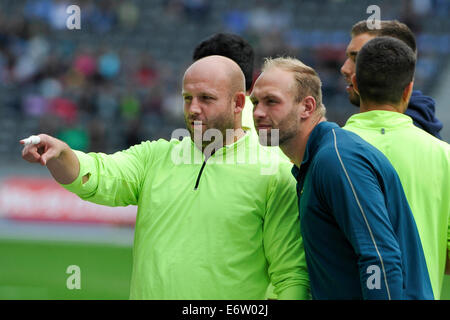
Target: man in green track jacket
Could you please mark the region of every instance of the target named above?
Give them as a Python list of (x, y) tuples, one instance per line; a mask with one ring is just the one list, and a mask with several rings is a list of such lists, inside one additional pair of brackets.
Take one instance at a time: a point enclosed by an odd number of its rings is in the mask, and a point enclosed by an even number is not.
[(402, 41), (389, 37), (379, 37), (368, 41), (358, 53), (356, 61), (356, 74), (352, 79), (354, 88), (360, 93), (360, 113), (350, 117), (344, 128), (356, 133), (384, 153), (396, 170), (402, 183), (406, 196), (417, 225), (435, 298), (440, 296), (450, 241), (450, 145), (438, 139), (415, 126), (412, 119), (404, 114), (412, 91), (416, 58), (414, 52)]
[[(245, 102), (245, 83), (243, 74), (238, 65), (230, 59), (219, 56), (210, 56), (193, 63), (186, 72), (183, 81), (184, 110), (188, 135), (183, 139), (148, 141), (111, 155), (73, 151), (63, 142), (47, 135), (40, 135), (40, 144), (25, 146), (21, 154), (25, 160), (46, 165), (56, 181), (85, 200), (112, 206), (138, 205), (134, 245), (134, 257), (130, 298), (135, 299), (263, 299), (269, 282), (273, 283), (279, 299), (303, 299), (309, 297), (309, 284), (297, 210), (295, 182), (290, 173), (290, 163), (281, 161), (277, 154), (259, 147), (258, 137), (241, 129), (241, 112)], [(233, 129), (230, 136), (227, 129)]]

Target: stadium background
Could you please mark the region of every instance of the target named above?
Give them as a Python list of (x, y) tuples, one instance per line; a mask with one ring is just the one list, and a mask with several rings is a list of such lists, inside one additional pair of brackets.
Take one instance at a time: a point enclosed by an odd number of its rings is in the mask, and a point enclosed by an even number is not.
[[(184, 127), (180, 90), (181, 78), (185, 68), (190, 63), (193, 49), (199, 41), (216, 32), (225, 31), (238, 33), (250, 41), (257, 55), (255, 65), (257, 71), (264, 56), (288, 55), (297, 57), (317, 70), (323, 82), (323, 94), (329, 120), (342, 124), (356, 109), (347, 102), (344, 82), (339, 72), (344, 59), (351, 26), (357, 21), (368, 18), (367, 7), (373, 4), (380, 6), (382, 19), (398, 19), (408, 24), (416, 34), (419, 51), (415, 87), (436, 99), (438, 117), (444, 124), (442, 135), (445, 141), (450, 141), (450, 33), (450, 0), (379, 1), (371, 0), (294, 0), (290, 1), (250, 0), (134, 0), (62, 1), (54, 0), (1, 0), (0, 6), (0, 299), (127, 299), (130, 281), (135, 208), (105, 210), (98, 216), (96, 207), (85, 206), (53, 184), (45, 167), (27, 165), (20, 157), (21, 148), (17, 140), (42, 131), (67, 141), (74, 148), (86, 151), (113, 152), (147, 139), (169, 138), (173, 129)], [(73, 3), (81, 7), (81, 30), (68, 30), (66, 26), (66, 8)], [(81, 270), (81, 290), (69, 290), (66, 286), (68, 265), (78, 265)], [(446, 276), (443, 298), (450, 299), (450, 277)]]

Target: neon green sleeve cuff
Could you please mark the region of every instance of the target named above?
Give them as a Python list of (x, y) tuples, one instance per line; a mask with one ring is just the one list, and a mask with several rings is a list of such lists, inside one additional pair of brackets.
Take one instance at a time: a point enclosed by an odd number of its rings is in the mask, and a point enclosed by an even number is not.
[[(63, 188), (80, 196), (80, 197), (87, 196), (92, 193), (96, 189), (98, 180), (96, 177), (96, 160), (91, 156), (81, 151), (73, 150), (79, 160), (80, 170), (78, 177), (70, 184), (60, 184)], [(82, 184), (82, 177), (88, 174), (89, 175), (89, 179), (86, 183)]]
[(280, 292), (278, 296), (278, 300), (310, 300), (310, 296), (309, 291), (305, 286), (299, 285), (294, 285), (296, 286), (291, 286), (285, 289), (281, 292)]

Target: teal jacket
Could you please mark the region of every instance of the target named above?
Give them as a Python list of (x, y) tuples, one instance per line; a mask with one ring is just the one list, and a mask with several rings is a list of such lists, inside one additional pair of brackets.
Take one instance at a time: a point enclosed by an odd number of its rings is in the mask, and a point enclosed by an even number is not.
[(297, 188), (299, 199), (300, 221), (311, 284), (311, 292), (314, 299), (433, 299), (433, 294), (422, 248), (415, 222), (396, 172), (385, 156), (378, 150), (353, 133), (340, 128), (334, 123), (322, 122), (315, 127), (309, 137), (304, 157), (300, 167), (294, 166), (292, 171), (298, 182)]

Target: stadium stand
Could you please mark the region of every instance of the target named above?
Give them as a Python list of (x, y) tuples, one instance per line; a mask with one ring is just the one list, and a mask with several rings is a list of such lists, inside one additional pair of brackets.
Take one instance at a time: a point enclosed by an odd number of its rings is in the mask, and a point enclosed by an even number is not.
[[(239, 33), (251, 41), (257, 54), (257, 67), (261, 64), (262, 58), (269, 55), (289, 55), (298, 57), (318, 70), (323, 81), (325, 102), (329, 119), (342, 124), (355, 109), (348, 104), (339, 70), (352, 23), (369, 16), (365, 10), (373, 1), (341, 1), (323, 0), (285, 1), (274, 3), (266, 1), (189, 1), (185, 0), (153, 1), (78, 1), (82, 18), (81, 30), (67, 30), (63, 12), (69, 3), (65, 1), (40, 0), (22, 1), (5, 0), (0, 3), (0, 125), (3, 133), (0, 139), (0, 157), (7, 158), (11, 151), (19, 152), (20, 147), (15, 141), (34, 132), (46, 132), (57, 135), (73, 146), (85, 150), (112, 152), (124, 148), (140, 140), (170, 137), (172, 130), (184, 126), (179, 96), (181, 71), (190, 61), (190, 54), (196, 43), (212, 33), (225, 30)], [(444, 11), (450, 9), (443, 1), (429, 1), (430, 5), (417, 13), (402, 2), (379, 1), (382, 18), (401, 18), (412, 23), (417, 34), (420, 56), (417, 68), (416, 85), (429, 95), (439, 78), (439, 72), (448, 62), (450, 51), (450, 24)]]

